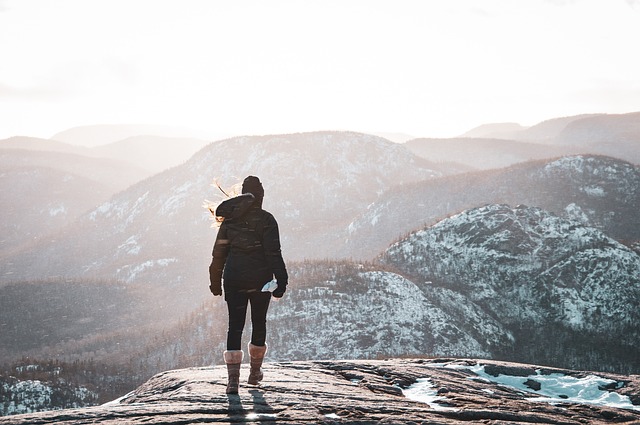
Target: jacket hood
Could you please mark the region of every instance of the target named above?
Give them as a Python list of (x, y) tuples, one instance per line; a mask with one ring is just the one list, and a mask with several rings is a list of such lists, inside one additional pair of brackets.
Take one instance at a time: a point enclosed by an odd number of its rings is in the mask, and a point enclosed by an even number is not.
[(226, 220), (232, 220), (240, 217), (247, 213), (252, 207), (257, 207), (261, 209), (262, 199), (258, 199), (250, 192), (227, 199), (218, 205), (215, 211), (215, 216), (224, 218)]

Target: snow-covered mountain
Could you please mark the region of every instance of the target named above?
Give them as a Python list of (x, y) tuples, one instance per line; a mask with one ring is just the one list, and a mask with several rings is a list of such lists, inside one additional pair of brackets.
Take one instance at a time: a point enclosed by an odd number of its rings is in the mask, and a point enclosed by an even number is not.
[[(210, 213), (201, 206), (205, 198), (214, 199), (221, 193), (210, 184), (216, 179), (227, 188), (249, 174), (258, 175), (262, 180), (266, 191), (264, 207), (274, 213), (282, 229), (283, 249), (287, 260), (331, 257), (340, 241), (335, 238), (336, 229), (344, 229), (350, 220), (381, 193), (397, 184), (409, 183), (442, 176), (437, 167), (414, 155), (402, 146), (374, 136), (344, 132), (319, 132), (302, 134), (234, 138), (213, 143), (204, 148), (183, 165), (175, 167), (132, 186), (86, 214), (70, 226), (37, 247), (10, 257), (0, 266), (2, 279), (10, 275), (12, 280), (41, 278), (49, 276), (93, 276), (130, 282), (153, 282), (165, 289), (179, 283), (187, 293), (198, 287), (198, 294), (206, 290), (207, 270), (215, 232), (211, 227)], [(183, 303), (191, 304), (190, 297), (183, 297)]]
[[(374, 264), (328, 261), (291, 264), (291, 286), (282, 300), (273, 302), (268, 313), (270, 360), (339, 359), (415, 355), (489, 357), (592, 370), (640, 371), (640, 309), (640, 256), (596, 229), (533, 207), (493, 204), (469, 210), (411, 234), (388, 248)], [(170, 368), (185, 366), (177, 360), (183, 356), (201, 364), (220, 363), (226, 337), (214, 318), (225, 315), (224, 303), (215, 298), (169, 334), (168, 343), (147, 351), (150, 363), (159, 362)]]
[(347, 240), (342, 253), (349, 253), (354, 258), (370, 258), (383, 250), (399, 236), (425, 225), (434, 223), (440, 219), (467, 209), (490, 203), (522, 204), (540, 207), (559, 215), (570, 217), (603, 230), (607, 235), (630, 244), (640, 239), (640, 224), (637, 213), (640, 209), (640, 168), (624, 161), (598, 156), (571, 156), (553, 160), (524, 163), (504, 169), (458, 175), (394, 188), (368, 207), (367, 211), (349, 225)]
[(454, 314), (441, 306), (439, 302), (425, 293), (423, 283), (411, 280), (401, 274), (379, 269), (369, 269), (356, 265), (340, 268), (329, 279), (304, 281), (289, 294), (287, 301), (273, 306), (269, 319), (274, 329), (269, 338), (273, 347), (272, 356), (285, 359), (373, 358), (387, 356), (421, 355), (464, 356), (491, 357), (491, 345), (508, 345), (513, 338), (501, 325), (475, 306), (465, 307), (464, 315)]
[(550, 354), (556, 350), (567, 353), (582, 347), (564, 346), (563, 332), (583, 338), (580, 342), (588, 346), (601, 339), (609, 340), (609, 349), (622, 357), (626, 350), (638, 350), (640, 314), (640, 258), (635, 252), (593, 228), (582, 225), (578, 222), (558, 217), (541, 209), (523, 206), (512, 208), (505, 205), (490, 205), (459, 214), (413, 234), (389, 248), (383, 256), (384, 262), (421, 281), (431, 281), (429, 292), (454, 291), (463, 297), (466, 305), (476, 305), (517, 337), (517, 344), (532, 350), (547, 340), (545, 350)]
[(99, 397), (96, 393), (82, 386), (76, 386), (72, 383), (64, 383), (56, 385), (46, 381), (34, 380), (20, 381), (13, 377), (6, 379), (0, 378), (0, 390), (3, 402), (0, 406), (0, 416), (4, 416), (66, 408), (78, 408), (94, 404)]

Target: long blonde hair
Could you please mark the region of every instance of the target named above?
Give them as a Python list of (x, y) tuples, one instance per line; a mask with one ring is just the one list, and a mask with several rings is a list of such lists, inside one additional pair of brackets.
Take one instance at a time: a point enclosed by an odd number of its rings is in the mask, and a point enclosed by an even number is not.
[(222, 193), (217, 193), (216, 195), (219, 199), (216, 201), (212, 201), (205, 199), (202, 206), (210, 212), (212, 216), (211, 218), (213, 222), (211, 227), (219, 227), (222, 223), (224, 221), (224, 217), (218, 216), (215, 213), (218, 206), (225, 200), (231, 198), (240, 194), (242, 189), (242, 183), (240, 182), (234, 184), (227, 190), (223, 189), (221, 185), (218, 181), (219, 180), (215, 178), (211, 186), (215, 187)]

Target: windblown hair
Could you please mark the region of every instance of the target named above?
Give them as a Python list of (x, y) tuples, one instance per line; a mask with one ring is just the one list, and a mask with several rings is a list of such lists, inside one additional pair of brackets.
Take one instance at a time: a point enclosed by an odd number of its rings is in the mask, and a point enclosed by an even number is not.
[(208, 210), (211, 214), (211, 218), (213, 222), (211, 226), (212, 228), (219, 227), (222, 223), (224, 221), (224, 217), (216, 216), (215, 212), (218, 206), (225, 200), (231, 198), (240, 194), (242, 187), (242, 183), (240, 182), (233, 184), (228, 190), (224, 190), (216, 178), (210, 186), (216, 187), (221, 193), (214, 195), (219, 199), (216, 201), (210, 201), (205, 199), (202, 206)]

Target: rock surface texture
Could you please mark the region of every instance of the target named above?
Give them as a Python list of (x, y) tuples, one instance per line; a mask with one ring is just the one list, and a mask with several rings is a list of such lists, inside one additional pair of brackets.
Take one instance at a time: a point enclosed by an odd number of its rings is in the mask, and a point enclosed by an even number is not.
[[(265, 379), (260, 387), (245, 385), (248, 374), (248, 365), (244, 363), (241, 373), (241, 387), (238, 395), (225, 395), (226, 370), (220, 366), (169, 371), (157, 375), (133, 392), (118, 400), (105, 405), (82, 409), (55, 411), (0, 418), (0, 424), (190, 424), (201, 423), (374, 424), (378, 423), (427, 424), (466, 424), (473, 423), (496, 424), (599, 424), (603, 423), (640, 424), (640, 377), (571, 371), (520, 364), (479, 360), (441, 359), (394, 359), (384, 360), (291, 362), (287, 363), (264, 363)], [(552, 397), (540, 396), (551, 377), (556, 381), (567, 378), (580, 385), (580, 401), (575, 401), (569, 392)], [(521, 380), (529, 390), (494, 381), (491, 377)], [(595, 374), (599, 382), (594, 389), (582, 382), (592, 382)], [(602, 402), (604, 398), (624, 407), (613, 407)]]

